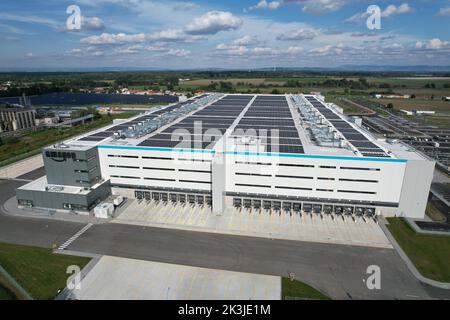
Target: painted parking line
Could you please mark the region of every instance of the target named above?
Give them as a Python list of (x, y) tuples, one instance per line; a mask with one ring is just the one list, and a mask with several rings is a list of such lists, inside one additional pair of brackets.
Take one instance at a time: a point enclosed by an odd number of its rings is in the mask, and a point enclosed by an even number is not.
[(90, 228), (94, 225), (91, 223), (89, 223), (81, 229), (75, 234), (60, 246), (59, 245), (58, 250), (64, 250), (78, 238), (83, 234)]

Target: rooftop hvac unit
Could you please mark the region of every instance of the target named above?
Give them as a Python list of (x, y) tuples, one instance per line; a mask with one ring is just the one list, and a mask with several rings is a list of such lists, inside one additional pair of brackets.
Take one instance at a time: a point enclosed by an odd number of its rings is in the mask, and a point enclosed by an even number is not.
[(252, 136), (243, 136), (245, 137), (241, 137), (238, 141), (238, 143), (244, 145), (248, 145), (252, 144), (252, 145), (256, 144), (256, 138)]

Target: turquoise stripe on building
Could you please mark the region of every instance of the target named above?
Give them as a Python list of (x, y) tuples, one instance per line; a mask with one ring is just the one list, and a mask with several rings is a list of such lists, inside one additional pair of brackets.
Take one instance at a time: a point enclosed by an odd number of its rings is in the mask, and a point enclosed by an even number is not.
[(172, 148), (164, 148), (150, 147), (128, 146), (110, 146), (104, 145), (106, 146), (98, 146), (99, 149), (105, 149), (126, 150), (137, 150), (150, 151), (171, 152), (179, 152), (194, 153), (198, 153), (215, 154), (215, 150), (190, 149)]
[[(384, 158), (351, 157), (339, 156), (314, 155), (300, 154), (274, 153), (265, 153), (243, 152), (236, 152), (228, 151), (223, 154), (230, 155), (259, 156), (279, 157), (290, 158), (318, 159), (334, 160), (355, 161), (378, 162), (403, 163), (407, 163), (407, 160), (402, 159)], [(99, 149), (132, 150), (152, 151), (169, 152), (180, 152), (193, 153), (214, 154), (217, 152), (213, 150), (191, 149), (165, 148), (150, 147), (128, 146), (110, 146), (107, 145), (103, 146), (98, 146)]]
[(357, 161), (383, 162), (405, 163), (408, 161), (403, 159), (383, 158), (378, 158), (356, 157), (334, 156), (318, 155), (296, 154), (274, 153), (263, 153), (241, 152), (225, 152), (225, 154), (243, 155), (248, 156), (268, 156), (292, 158), (318, 159), (338, 160)]

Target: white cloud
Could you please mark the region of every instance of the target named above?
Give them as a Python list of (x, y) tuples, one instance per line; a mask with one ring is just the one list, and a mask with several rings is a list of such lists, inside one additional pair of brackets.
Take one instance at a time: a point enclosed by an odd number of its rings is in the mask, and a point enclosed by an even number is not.
[(395, 50), (403, 49), (405, 47), (402, 44), (398, 43), (391, 43), (393, 44), (388, 44), (383, 47), (384, 49), (388, 49)]
[(240, 28), (242, 26), (243, 22), (241, 18), (234, 16), (231, 12), (217, 11), (211, 11), (195, 19), (184, 28), (184, 30), (187, 34), (196, 35), (210, 35), (215, 34), (221, 31), (235, 30)]
[[(405, 3), (402, 4), (398, 6), (394, 5), (390, 5), (385, 8), (381, 13), (382, 18), (388, 18), (395, 15), (405, 14), (413, 12), (414, 10), (409, 4)], [(369, 17), (370, 13), (366, 12), (361, 12), (356, 14), (345, 20), (347, 22), (361, 22), (365, 20)]]
[(145, 48), (145, 49), (150, 52), (166, 52), (170, 50), (170, 48), (168, 48), (162, 45), (152, 45)]
[(165, 29), (148, 35), (147, 39), (150, 41), (173, 42), (193, 42), (201, 40), (206, 40), (207, 38), (206, 36), (198, 35), (188, 35), (181, 29)]
[(324, 14), (337, 11), (349, 3), (352, 0), (283, 0), (286, 2), (296, 3), (302, 6), (302, 11), (315, 14)]
[(279, 40), (287, 41), (294, 40), (310, 40), (316, 37), (317, 33), (314, 30), (310, 29), (300, 29), (298, 30), (294, 30), (284, 33), (278, 35), (276, 39)]
[(439, 38), (434, 38), (429, 41), (424, 43), (425, 42), (418, 41), (420, 42), (416, 42), (415, 48), (417, 49), (421, 49), (438, 50), (443, 49), (449, 47), (450, 43), (447, 41), (440, 40)]
[(244, 46), (256, 45), (261, 41), (259, 41), (257, 36), (253, 36), (247, 35), (233, 41), (233, 45)]
[(165, 55), (172, 56), (181, 57), (185, 57), (189, 55), (190, 55), (191, 51), (183, 49), (171, 49), (165, 53)]
[(287, 49), (287, 53), (291, 55), (297, 55), (304, 52), (304, 48), (302, 47), (294, 46), (292, 46)]
[(256, 5), (249, 7), (249, 10), (265, 9), (274, 10), (278, 9), (281, 5), (281, 2), (279, 1), (273, 1), (261, 0), (261, 1), (256, 4)]
[(88, 17), (82, 16), (81, 19), (81, 29), (77, 30), (77, 29), (72, 30), (68, 30), (66, 25), (58, 27), (56, 31), (63, 32), (70, 32), (91, 31), (98, 31), (103, 30), (105, 29), (105, 25), (102, 19), (98, 17)]
[(102, 19), (98, 17), (88, 17), (82, 16), (81, 21), (81, 28), (85, 30), (103, 30), (105, 27), (105, 25)]
[(389, 5), (382, 13), (382, 17), (386, 17), (385, 18), (389, 17), (393, 15), (404, 14), (413, 12), (413, 10), (408, 3), (404, 3), (399, 6), (393, 5)]
[(143, 48), (143, 46), (141, 45), (135, 45), (131, 46), (122, 48), (116, 48), (114, 51), (115, 53), (120, 54), (136, 54), (140, 52)]
[(120, 44), (132, 43), (143, 42), (146, 40), (146, 36), (144, 33), (138, 34), (131, 34), (131, 35), (123, 33), (114, 34), (104, 33), (100, 34), (102, 35), (96, 36), (91, 36), (80, 40), (81, 44), (98, 45), (103, 45), (107, 44), (111, 45)]
[(450, 16), (450, 7), (442, 7), (444, 8), (440, 8), (438, 15), (441, 16)]
[(367, 12), (360, 12), (362, 13), (357, 13), (345, 20), (347, 22), (360, 22), (367, 19), (368, 18), (370, 14)]
[(339, 44), (335, 46), (333, 45), (328, 45), (321, 47), (315, 48), (310, 50), (309, 52), (313, 54), (321, 55), (339, 55), (343, 53), (344, 45), (341, 43), (339, 43)]

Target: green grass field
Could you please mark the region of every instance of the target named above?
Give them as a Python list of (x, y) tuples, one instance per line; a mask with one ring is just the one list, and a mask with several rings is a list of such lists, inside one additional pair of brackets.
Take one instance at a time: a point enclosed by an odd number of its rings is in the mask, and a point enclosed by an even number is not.
[(290, 299), (321, 300), (330, 300), (330, 298), (317, 290), (306, 284), (296, 280), (292, 281), (288, 278), (282, 277), (282, 300)]
[(404, 219), (400, 218), (387, 218), (389, 223), (388, 228), (402, 248), (422, 275), (433, 280), (444, 282), (450, 282), (450, 236), (445, 236), (418, 234), (412, 229)]
[(417, 99), (376, 99), (372, 102), (387, 105), (391, 102), (396, 110), (402, 110), (400, 109), (408, 110), (423, 110), (441, 112), (450, 112), (450, 101)]
[(88, 258), (54, 254), (50, 249), (41, 248), (6, 244), (0, 244), (0, 264), (23, 288), (29, 292), (34, 299), (45, 300), (53, 299), (56, 296), (59, 289), (63, 289), (66, 285), (66, 281), (69, 275), (66, 272), (68, 266), (73, 265), (78, 265), (81, 269), (91, 260)]
[(17, 300), (17, 297), (7, 288), (0, 283), (0, 301), (5, 300)]

